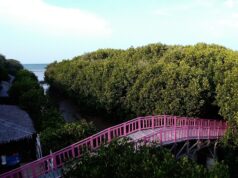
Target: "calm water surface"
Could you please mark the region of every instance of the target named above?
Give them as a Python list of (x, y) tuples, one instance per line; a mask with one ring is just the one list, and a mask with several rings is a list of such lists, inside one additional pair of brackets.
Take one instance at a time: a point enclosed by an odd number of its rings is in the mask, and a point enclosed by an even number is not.
[[(28, 70), (33, 72), (37, 77), (39, 81), (44, 81), (44, 73), (46, 69), (46, 66), (49, 64), (23, 64), (24, 68)], [(43, 87), (45, 92), (46, 92), (49, 86), (46, 84), (42, 84), (42, 88)]]

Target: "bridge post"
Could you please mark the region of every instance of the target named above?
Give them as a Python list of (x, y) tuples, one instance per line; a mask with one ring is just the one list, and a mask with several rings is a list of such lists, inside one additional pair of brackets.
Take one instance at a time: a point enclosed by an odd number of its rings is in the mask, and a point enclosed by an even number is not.
[(187, 133), (186, 138), (187, 140), (189, 137), (189, 128), (190, 130), (189, 125), (189, 120), (187, 118), (186, 125), (187, 132), (186, 135)]
[(197, 128), (198, 132), (198, 141), (200, 138), (200, 120), (199, 123), (197, 126), (198, 130)]
[(152, 129), (154, 129), (154, 116), (152, 116)]
[(176, 132), (177, 122), (176, 124), (177, 120), (176, 115), (174, 118), (174, 141), (176, 144)]
[(210, 141), (210, 120), (208, 120), (208, 138)]
[(219, 125), (220, 127), (220, 122), (216, 122), (216, 126), (217, 134), (217, 140), (219, 137), (219, 127), (220, 129)]
[(50, 156), (51, 156), (50, 160), (51, 164), (49, 165), (51, 169), (51, 170), (55, 170), (53, 169), (57, 167), (56, 157), (55, 154), (54, 155), (51, 151)]
[(123, 131), (124, 131), (123, 135), (126, 136), (126, 123), (123, 123)]
[(91, 135), (90, 140), (90, 146), (92, 152), (93, 149), (93, 137)]
[(32, 175), (33, 177), (37, 177), (36, 170), (34, 166), (31, 167), (32, 171)]
[(163, 141), (162, 138), (162, 132), (160, 130), (160, 145), (162, 146)]
[(111, 140), (111, 135), (110, 131), (111, 131), (109, 127), (108, 129), (108, 142), (112, 141)]
[(139, 117), (138, 122), (138, 130), (141, 130), (141, 117)]
[(221, 132), (222, 126), (222, 121), (220, 119), (219, 128), (219, 137)]
[(75, 158), (75, 154), (74, 145), (71, 145), (72, 158)]
[(164, 127), (166, 127), (166, 115), (164, 115)]

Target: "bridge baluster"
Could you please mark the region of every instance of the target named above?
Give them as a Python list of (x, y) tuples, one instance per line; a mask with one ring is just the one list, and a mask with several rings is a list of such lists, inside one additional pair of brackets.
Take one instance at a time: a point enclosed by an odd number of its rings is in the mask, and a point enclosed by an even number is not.
[(187, 131), (186, 132), (186, 139), (189, 138), (189, 127), (190, 129), (189, 124), (189, 119), (188, 122), (185, 127), (186, 127)]
[(200, 127), (198, 125), (198, 141), (200, 138)]
[(92, 151), (94, 148), (94, 142), (93, 144), (94, 139), (91, 135), (90, 140), (90, 146)]
[(138, 130), (141, 130), (141, 118), (139, 118), (137, 122), (138, 122)]
[(176, 115), (174, 118), (174, 142), (176, 142), (176, 132), (177, 122), (176, 124), (177, 120)]
[(123, 133), (124, 131), (123, 135), (126, 136), (127, 135), (126, 128), (126, 123), (124, 123), (123, 126)]
[(75, 158), (75, 154), (74, 145), (71, 145), (72, 158)]
[(162, 138), (162, 131), (159, 132), (160, 136), (160, 143), (162, 146), (162, 141), (163, 143)]
[(208, 119), (208, 139), (210, 139), (210, 121)]
[(154, 116), (152, 116), (152, 124), (151, 122), (152, 126), (152, 128), (153, 130), (155, 126), (154, 125)]
[(108, 128), (108, 142), (111, 142), (111, 130), (112, 129)]

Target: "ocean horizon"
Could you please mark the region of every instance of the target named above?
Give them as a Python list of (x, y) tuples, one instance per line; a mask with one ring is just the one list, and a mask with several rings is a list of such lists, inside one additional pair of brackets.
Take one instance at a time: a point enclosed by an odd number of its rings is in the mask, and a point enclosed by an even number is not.
[(44, 73), (48, 64), (23, 64), (23, 67), (28, 70), (34, 73), (37, 77), (39, 81), (44, 81)]

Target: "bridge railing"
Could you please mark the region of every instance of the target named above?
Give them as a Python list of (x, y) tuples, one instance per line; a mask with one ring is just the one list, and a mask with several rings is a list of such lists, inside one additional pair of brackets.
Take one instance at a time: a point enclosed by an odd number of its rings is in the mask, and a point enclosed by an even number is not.
[(58, 169), (62, 167), (67, 160), (74, 158), (78, 158), (87, 150), (93, 151), (99, 147), (103, 144), (108, 143), (113, 139), (120, 137), (124, 137), (128, 135), (141, 130), (152, 129), (156, 129), (161, 128), (159, 132), (156, 132), (143, 138), (146, 141), (158, 141), (163, 144), (164, 143), (174, 142), (182, 140), (195, 139), (212, 139), (217, 138), (224, 135), (227, 126), (225, 122), (213, 120), (193, 118), (180, 117), (165, 115), (160, 115), (158, 116), (153, 116), (139, 117), (134, 119), (117, 125), (106, 129), (71, 145), (44, 157), (30, 163), (24, 165), (16, 169), (6, 173), (0, 175), (0, 178), (35, 178), (53, 171)]
[[(172, 122), (173, 129), (161, 129), (158, 131), (145, 136), (135, 141), (142, 140), (148, 142), (160, 142), (160, 144), (166, 144), (185, 140), (200, 139), (217, 139), (225, 134), (225, 133), (227, 126), (225, 122), (213, 120), (205, 119), (190, 119), (178, 117), (174, 117), (173, 120), (169, 120), (170, 123), (166, 122), (170, 127)], [(168, 126), (165, 127), (168, 128)], [(157, 126), (160, 127), (162, 126)]]

